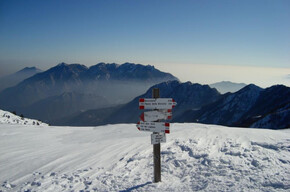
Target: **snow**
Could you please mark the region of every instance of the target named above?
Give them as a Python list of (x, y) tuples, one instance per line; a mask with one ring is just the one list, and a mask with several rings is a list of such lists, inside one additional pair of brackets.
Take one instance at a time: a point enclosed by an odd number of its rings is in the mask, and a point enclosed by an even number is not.
[(46, 126), (48, 125), (40, 121), (32, 119), (24, 118), (23, 118), (19, 116), (15, 115), (12, 113), (6, 111), (0, 110), (0, 125), (3, 124), (12, 124), (29, 125), (35, 125)]
[(6, 124), (0, 124), (0, 191), (195, 191), (199, 190), (204, 191), (290, 191), (290, 130), (275, 130), (240, 128), (231, 128), (220, 126), (189, 123), (191, 124), (172, 124), (171, 133), (167, 135), (167, 142), (161, 145), (162, 167), (162, 183), (152, 183), (153, 171), (152, 145), (150, 143), (150, 133), (138, 131), (134, 124), (127, 124), (109, 125), (97, 127), (68, 127), (30, 126)]
[(253, 123), (250, 127), (263, 127), (267, 128), (274, 127), (281, 127), (287, 123), (288, 123), (288, 127), (290, 127), (289, 125), (290, 125), (289, 119), (290, 117), (290, 102), (289, 104), (273, 113), (271, 113), (265, 116), (266, 117), (258, 116), (256, 117), (258, 118), (262, 118)]

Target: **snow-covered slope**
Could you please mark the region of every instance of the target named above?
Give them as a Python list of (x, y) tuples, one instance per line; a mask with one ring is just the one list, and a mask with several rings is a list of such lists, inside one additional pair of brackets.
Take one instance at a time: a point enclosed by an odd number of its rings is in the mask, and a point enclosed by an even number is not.
[(29, 125), (37, 125), (46, 126), (48, 125), (40, 121), (32, 119), (24, 118), (18, 116), (6, 111), (0, 110), (0, 127), (2, 123), (3, 124), (12, 124)]
[(150, 133), (138, 131), (134, 124), (124, 124), (95, 127), (45, 127), (1, 124), (0, 129), (0, 191), (132, 191), (268, 191), (290, 191), (290, 130), (275, 130), (236, 128), (231, 128), (219, 126), (198, 124), (172, 124), (171, 133), (167, 137), (167, 143), (161, 144), (162, 166), (162, 182), (157, 184), (152, 183), (153, 170), (152, 147), (150, 143)]

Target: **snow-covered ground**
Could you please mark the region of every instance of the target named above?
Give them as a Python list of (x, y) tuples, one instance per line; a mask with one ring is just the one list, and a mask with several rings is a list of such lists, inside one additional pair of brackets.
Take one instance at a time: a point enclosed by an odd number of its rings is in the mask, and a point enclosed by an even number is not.
[(229, 128), (220, 126), (196, 124), (172, 124), (171, 132), (167, 137), (167, 143), (162, 144), (161, 148), (162, 162), (162, 183), (152, 183), (153, 171), (152, 146), (150, 142), (150, 133), (138, 131), (135, 125), (129, 124), (110, 125), (97, 127), (67, 127), (29, 126), (0, 124), (0, 191), (195, 191), (199, 190), (204, 191), (290, 191), (290, 130), (275, 130), (236, 128)]
[(48, 125), (40, 121), (32, 119), (24, 118), (23, 118), (19, 116), (15, 115), (12, 113), (6, 111), (0, 110), (0, 124), (12, 124), (29, 125), (35, 125), (46, 126)]

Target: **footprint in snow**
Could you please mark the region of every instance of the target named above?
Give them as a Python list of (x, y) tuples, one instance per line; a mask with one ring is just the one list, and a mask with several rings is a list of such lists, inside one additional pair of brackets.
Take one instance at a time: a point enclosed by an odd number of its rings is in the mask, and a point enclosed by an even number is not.
[(2, 184), (2, 188), (3, 187), (6, 189), (11, 189), (17, 186), (15, 185), (14, 185), (7, 181), (6, 181)]
[(57, 175), (55, 174), (57, 173), (53, 172), (51, 174), (50, 172), (50, 177), (53, 177)]
[(41, 186), (41, 182), (39, 182), (33, 181), (31, 184), (31, 186), (37, 186), (37, 187)]

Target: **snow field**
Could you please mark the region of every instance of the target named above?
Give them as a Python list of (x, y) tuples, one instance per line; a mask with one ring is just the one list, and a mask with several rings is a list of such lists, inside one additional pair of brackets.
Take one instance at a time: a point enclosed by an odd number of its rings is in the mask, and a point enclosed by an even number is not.
[(10, 125), (0, 125), (0, 191), (198, 191), (290, 191), (290, 130), (270, 130), (262, 129), (230, 128), (221, 126), (197, 124), (172, 124), (170, 133), (167, 137), (167, 143), (161, 144), (162, 168), (162, 183), (153, 184), (153, 159), (152, 154), (153, 148), (150, 142), (150, 133), (138, 131), (134, 124), (120, 124), (95, 127), (49, 127)]

